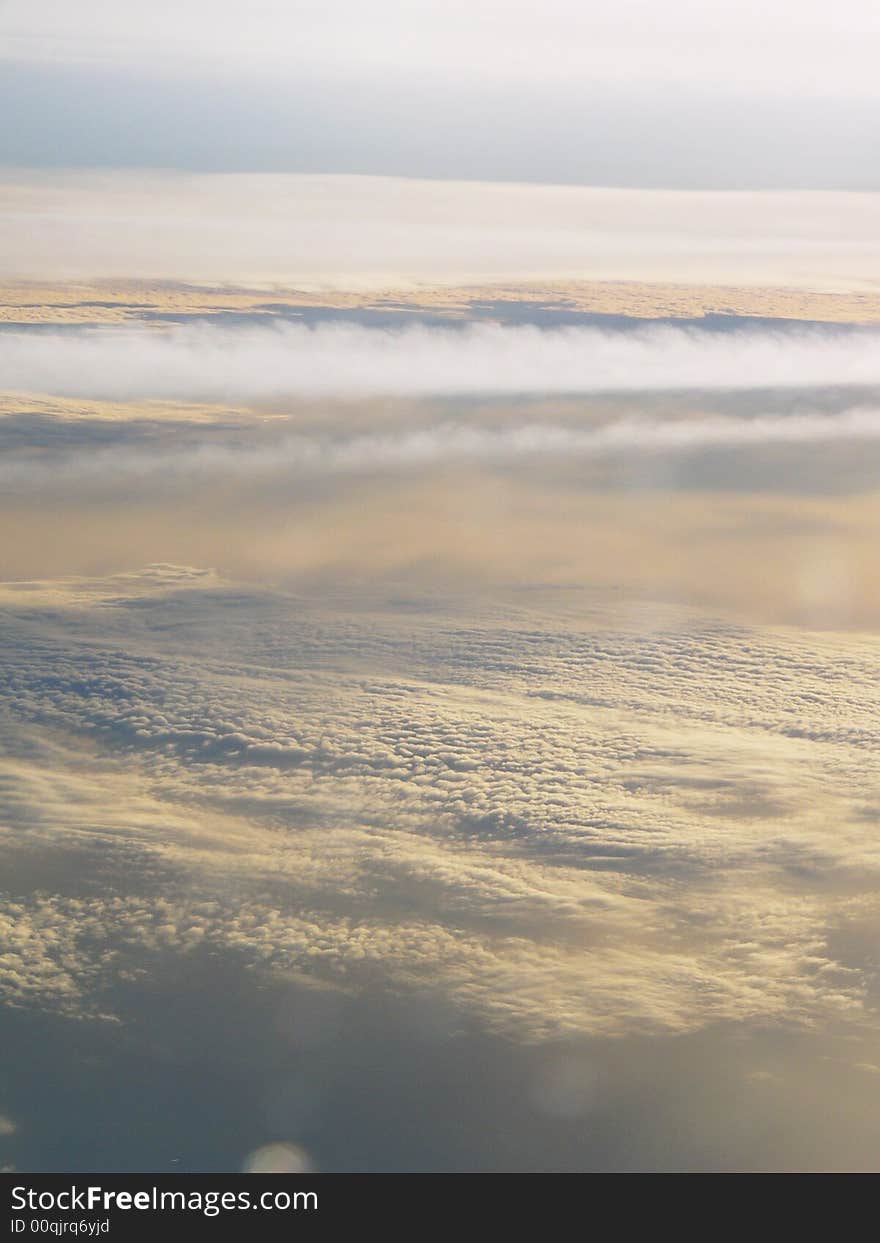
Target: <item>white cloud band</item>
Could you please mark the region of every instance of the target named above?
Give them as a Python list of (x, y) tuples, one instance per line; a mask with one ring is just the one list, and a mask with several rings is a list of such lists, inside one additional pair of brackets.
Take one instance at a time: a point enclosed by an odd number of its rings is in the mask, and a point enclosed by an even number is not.
[(277, 324), (270, 327), (230, 329), (211, 325), (186, 326), (167, 331), (128, 330), (56, 333), (12, 333), (0, 335), (0, 373), (4, 389), (120, 399), (139, 397), (244, 400), (291, 394), (320, 395), (640, 391), (696, 388), (723, 389), (880, 383), (880, 332), (815, 329), (718, 332), (654, 326), (632, 332), (611, 332), (590, 328), (545, 329), (480, 323), (460, 328), (409, 327), (392, 332), (348, 324)]

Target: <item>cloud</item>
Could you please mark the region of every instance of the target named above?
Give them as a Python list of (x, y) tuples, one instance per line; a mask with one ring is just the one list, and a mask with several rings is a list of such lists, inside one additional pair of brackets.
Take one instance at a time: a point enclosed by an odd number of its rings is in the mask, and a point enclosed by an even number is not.
[(9, 754), (4, 770), (7, 953), (0, 963), (7, 990), (20, 1004), (106, 1014), (115, 981), (152, 972), (157, 954), (185, 955), (204, 945), (264, 972), (296, 973), (356, 992), (378, 978), (410, 995), (439, 990), (459, 1012), (526, 1043), (550, 1036), (696, 1030), (714, 1022), (809, 1024), (863, 1014), (871, 970), (837, 934), (839, 926), (871, 918), (879, 863), (869, 815), (873, 791), (866, 759), (878, 741), (872, 646), (864, 640), (778, 635), (671, 618), (653, 630), (611, 624), (601, 610), (576, 628), (534, 617), (334, 615), (265, 592), (252, 595), (159, 566), (141, 579), (47, 585), (40, 601), (9, 590), (5, 595), (9, 636), (2, 670)]
[(258, 330), (187, 327), (166, 332), (119, 330), (0, 335), (0, 361), (7, 389), (101, 398), (257, 399), (289, 394), (359, 395), (390, 394), (549, 393), (755, 388), (880, 383), (880, 355), (877, 332), (834, 330), (708, 332), (667, 327), (617, 333), (575, 328), (548, 330), (480, 324), (448, 329), (416, 327), (386, 332), (353, 325), (287, 325)]
[[(627, 304), (652, 306), (655, 315), (682, 305), (682, 286), (715, 283), (719, 311), (736, 306), (744, 286), (763, 286), (764, 304), (792, 307), (791, 289), (828, 290), (850, 302), (852, 318), (859, 318), (860, 294), (875, 302), (876, 288), (867, 274), (875, 270), (880, 240), (877, 193), (690, 191), (598, 188), (572, 185), (488, 182), (479, 158), (468, 174), (475, 180), (320, 174), (327, 160), (317, 151), (308, 171), (297, 173), (194, 173), (123, 170), (96, 172), (7, 170), (0, 178), (0, 279), (51, 282), (105, 279), (256, 285), (277, 295), (282, 288), (398, 290), (401, 285), (420, 286), (429, 300), (439, 293), (423, 287), (460, 283), (565, 280), (632, 282), (610, 292)], [(99, 304), (119, 293), (105, 290), (91, 293), (96, 318), (107, 309)], [(154, 133), (155, 96), (150, 91), (145, 133)], [(207, 291), (187, 290), (183, 302), (212, 302)], [(666, 282), (666, 289), (645, 292), (637, 287), (642, 281)], [(165, 290), (167, 309), (174, 310), (181, 290)], [(131, 123), (120, 114), (124, 144), (131, 144)], [(637, 114), (638, 148), (644, 147), (644, 114)], [(522, 152), (522, 128), (515, 125), (512, 148)], [(186, 78), (180, 87), (191, 104), (192, 83)], [(77, 300), (56, 290), (49, 302)], [(25, 165), (34, 142), (24, 152), (12, 161)], [(730, 164), (713, 131), (712, 146)]]
[(0, 466), (0, 484), (14, 489), (27, 485), (60, 488), (91, 485), (94, 498), (108, 485), (112, 490), (159, 480), (164, 486), (214, 478), (314, 480), (330, 476), (412, 473), (433, 468), (460, 465), (500, 466), (558, 460), (571, 461), (622, 457), (627, 459), (715, 450), (757, 449), (775, 446), (853, 445), (880, 440), (880, 410), (855, 408), (836, 415), (816, 414), (757, 415), (743, 418), (724, 416), (661, 420), (635, 416), (580, 429), (546, 423), (492, 429), (452, 422), (408, 432), (322, 437), (289, 436), (225, 445), (206, 437), (201, 443), (165, 448), (141, 445), (136, 453), (125, 447), (88, 447), (89, 436), (81, 436), (74, 452), (46, 461), (45, 456), (9, 458)]
[(151, 562), (214, 566), (224, 575), (297, 586), (308, 593), (374, 582), (379, 595), (396, 587), (419, 597), (508, 588), (514, 584), (584, 586), (617, 592), (620, 597), (689, 601), (745, 618), (845, 627), (874, 626), (880, 607), (876, 572), (878, 392), (840, 387), (829, 389), (521, 397), (335, 399), (303, 396), (214, 407), (112, 402), (73, 398), (7, 401), (8, 414), (0, 420), (0, 505), (4, 522), (20, 533), (0, 554), (3, 575), (21, 580), (110, 571)]

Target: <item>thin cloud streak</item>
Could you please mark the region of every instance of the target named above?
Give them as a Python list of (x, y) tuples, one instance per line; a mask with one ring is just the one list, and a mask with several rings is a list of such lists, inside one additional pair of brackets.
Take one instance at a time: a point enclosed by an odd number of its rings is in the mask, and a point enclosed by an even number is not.
[(166, 480), (217, 476), (302, 478), (380, 472), (396, 473), (455, 464), (512, 464), (521, 459), (541, 458), (587, 459), (605, 456), (685, 453), (692, 450), (784, 445), (798, 446), (880, 440), (880, 410), (854, 408), (839, 414), (769, 414), (743, 418), (716, 415), (673, 420), (628, 417), (583, 429), (535, 423), (501, 429), (487, 429), (455, 422), (396, 434), (367, 434), (330, 437), (290, 436), (257, 444), (176, 446), (161, 449), (95, 448), (86, 442), (69, 453), (48, 462), (30, 458), (0, 463), (0, 487), (89, 481), (91, 486), (156, 477)]

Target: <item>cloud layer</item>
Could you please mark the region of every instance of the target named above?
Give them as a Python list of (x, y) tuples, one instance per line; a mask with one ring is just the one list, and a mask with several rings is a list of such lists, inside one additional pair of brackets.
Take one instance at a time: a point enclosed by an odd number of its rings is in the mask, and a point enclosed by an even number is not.
[[(392, 289), (401, 285), (546, 279), (640, 281), (873, 292), (880, 240), (878, 193), (690, 191), (624, 189), (492, 182), (477, 168), (471, 181), (317, 174), (324, 164), (316, 161), (308, 173), (189, 173), (120, 171), (42, 172), (12, 168), (0, 177), (0, 279), (48, 281), (143, 278), (148, 280), (256, 284), (265, 289), (317, 287)], [(675, 290), (658, 296), (658, 313), (678, 300)], [(517, 126), (513, 146), (521, 149), (522, 133)]]
[[(25, 867), (44, 873), (36, 895), (9, 898), (9, 951), (3, 961), (6, 989), (20, 1000), (91, 1013), (117, 973), (145, 969), (144, 954), (209, 944), (259, 966), (357, 988), (377, 974), (404, 991), (441, 990), (455, 1006), (518, 1038), (698, 1028), (714, 1021), (811, 1023), (861, 1014), (872, 979), (867, 963), (831, 947), (841, 922), (873, 917), (878, 859), (872, 830), (878, 808), (866, 761), (880, 739), (871, 641), (779, 636), (689, 622), (685, 615), (617, 629), (596, 612), (574, 629), (535, 620), (383, 616), (368, 622), (307, 610), (274, 595), (242, 593), (158, 566), (146, 578), (55, 586), (54, 606), (25, 590), (5, 594), (9, 635), (3, 673), (11, 754), (5, 770), (5, 849), (13, 878)], [(99, 892), (86, 879), (96, 851), (108, 861)]]
[[(880, 441), (874, 330), (790, 328), (547, 330), (486, 325), (385, 330), (327, 323), (232, 329), (213, 326), (0, 333), (0, 364), (25, 391), (5, 394), (0, 412), (0, 511), (18, 537), (2, 548), (0, 677), (0, 969), (2, 1038), (26, 1079), (0, 1085), (0, 1145), (23, 1163), (65, 1165), (34, 1086), (57, 1061), (66, 1092), (89, 1094), (91, 1067), (141, 1089), (151, 1118), (164, 1091), (182, 1100), (240, 1091), (225, 1132), (196, 1104), (193, 1151), (239, 1167), (248, 1152), (280, 1138), (319, 1153), (323, 1168), (343, 1168), (358, 1145), (351, 1101), (365, 1111), (366, 1168), (776, 1165), (867, 1160), (877, 1092), (878, 802), (873, 760), (879, 745), (876, 455)], [(157, 1131), (127, 1119), (116, 1160), (156, 1169)], [(80, 1139), (101, 1126), (68, 1104), (64, 1132), (103, 1169), (106, 1156)], [(798, 1118), (798, 1138), (753, 1139), (772, 1115)], [(455, 1147), (463, 1133), (492, 1134), (492, 1153)], [(481, 1099), (479, 1124), (454, 1092)], [(837, 1131), (821, 1127), (834, 1100)]]
[(523, 461), (542, 464), (606, 458), (641, 459), (711, 450), (757, 449), (767, 447), (857, 446), (880, 441), (880, 410), (855, 408), (838, 414), (778, 414), (736, 418), (721, 415), (665, 420), (633, 416), (579, 429), (547, 422), (496, 428), (450, 421), (411, 431), (324, 436), (283, 435), (223, 443), (208, 436), (197, 443), (141, 445), (90, 446), (88, 436), (68, 438), (67, 451), (52, 456), (20, 454), (0, 464), (0, 485), (15, 490), (30, 486), (66, 489), (90, 485), (92, 497), (127, 487), (184, 486), (187, 482), (237, 478), (252, 485), (261, 481), (313, 481), (332, 476), (397, 475), (456, 466), (508, 467)]
[(287, 394), (369, 395), (374, 394), (553, 393), (683, 389), (719, 389), (880, 383), (880, 334), (870, 330), (814, 329), (713, 332), (665, 327), (613, 333), (577, 328), (546, 329), (479, 324), (447, 329), (422, 327), (385, 331), (350, 325), (284, 325), (255, 329), (224, 329), (206, 325), (161, 331), (124, 330), (0, 333), (0, 364), (7, 389), (104, 398), (172, 397), (192, 400), (269, 398)]

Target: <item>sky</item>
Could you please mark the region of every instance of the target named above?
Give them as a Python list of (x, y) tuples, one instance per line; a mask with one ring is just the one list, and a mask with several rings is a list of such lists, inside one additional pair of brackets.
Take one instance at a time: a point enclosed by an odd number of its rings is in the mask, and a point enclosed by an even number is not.
[(877, 743), (880, 738), (880, 275), (878, 13), (874, 3), (519, 3), (253, 3), (0, 2), (0, 527), (0, 798), (0, 1096), (0, 1165), (5, 1171), (874, 1170), (880, 1079)]
[(132, 278), (222, 284), (355, 287), (537, 279), (638, 280), (834, 289), (877, 288), (880, 96), (875, 74), (880, 20), (871, 0), (774, 4), (636, 0), (613, 6), (557, 0), (540, 10), (521, 2), (442, 3), (438, 0), (310, 3), (263, 0), (243, 11), (228, 0), (156, 4), (3, 0), (0, 11), (0, 215), (0, 279), (53, 281)]
[(5, 0), (0, 7), (0, 105), (9, 121), (0, 137), (0, 159), (10, 165), (314, 172), (672, 188), (878, 190), (877, 134), (880, 99), (875, 70), (880, 22), (872, 0), (750, 3), (634, 0), (615, 5), (561, 0), (536, 8), (519, 0), (470, 4), (437, 0), (309, 3), (268, 0), (248, 6), (247, 22), (231, 0), (142, 3), (89, 0)]

